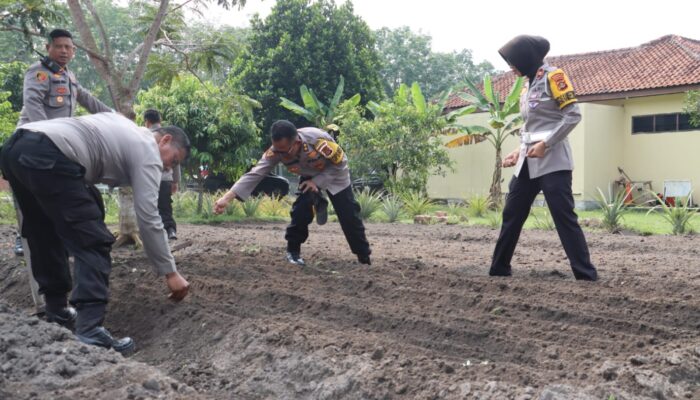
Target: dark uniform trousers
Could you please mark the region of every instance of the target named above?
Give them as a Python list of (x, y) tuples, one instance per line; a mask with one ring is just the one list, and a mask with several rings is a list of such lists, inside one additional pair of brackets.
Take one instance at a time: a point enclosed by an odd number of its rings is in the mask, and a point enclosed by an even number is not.
[(511, 261), (523, 226), (530, 212), (531, 206), (539, 192), (543, 192), (558, 233), (576, 279), (587, 280), (597, 280), (597, 271), (591, 262), (587, 244), (583, 232), (578, 223), (572, 191), (572, 172), (567, 170), (553, 172), (534, 179), (530, 179), (527, 162), (525, 162), (518, 177), (514, 176), (509, 185), (509, 191), (503, 213), (503, 221), (499, 237), (494, 252), (490, 271), (490, 275), (506, 276), (511, 274)]
[(159, 190), (158, 203), (158, 208), (165, 230), (168, 231), (171, 229), (176, 230), (176, 223), (173, 217), (172, 198), (172, 189), (173, 181), (161, 181)]
[[(76, 330), (86, 329), (101, 324), (109, 295), (108, 290), (111, 265), (110, 251), (114, 238), (104, 223), (104, 206), (100, 193), (95, 187), (84, 182), (84, 168), (66, 157), (45, 135), (18, 129), (2, 148), (0, 163), (4, 176), (9, 182), (24, 217), (22, 231), (31, 249), (32, 270), (40, 292), (45, 294), (48, 310), (62, 302), (64, 306), (68, 293), (72, 290), (70, 302), (79, 310)], [(72, 285), (68, 259), (68, 253), (74, 257), (74, 285)]]
[[(344, 234), (352, 252), (357, 255), (369, 255), (371, 251), (365, 233), (365, 228), (360, 217), (360, 207), (354, 197), (351, 186), (348, 187), (334, 195), (328, 192), (329, 198), (333, 206)], [(319, 201), (327, 201), (321, 198), (320, 194), (308, 192), (300, 194), (292, 205), (291, 214), (291, 221), (286, 230), (285, 238), (288, 243), (287, 250), (291, 252), (300, 252), (301, 244), (307, 240), (309, 234), (308, 227), (314, 217), (313, 206)], [(300, 183), (310, 178), (302, 177)]]

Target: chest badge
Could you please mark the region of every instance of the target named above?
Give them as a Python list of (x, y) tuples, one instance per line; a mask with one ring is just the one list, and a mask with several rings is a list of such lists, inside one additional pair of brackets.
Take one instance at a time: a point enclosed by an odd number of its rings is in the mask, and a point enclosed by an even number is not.
[(63, 103), (64, 101), (64, 100), (63, 96), (58, 96), (56, 99), (57, 102), (59, 103)]
[(543, 77), (544, 75), (544, 68), (539, 68), (536, 74), (536, 79), (539, 79)]
[(48, 78), (47, 74), (44, 72), (39, 71), (36, 75), (37, 80), (41, 82), (46, 81)]
[(63, 95), (67, 93), (67, 89), (64, 87), (58, 87), (56, 90), (58, 94)]

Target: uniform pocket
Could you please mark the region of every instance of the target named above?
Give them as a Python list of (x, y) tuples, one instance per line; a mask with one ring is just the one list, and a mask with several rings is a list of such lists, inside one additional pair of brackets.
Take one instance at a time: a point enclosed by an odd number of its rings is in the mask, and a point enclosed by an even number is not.
[(49, 170), (53, 169), (56, 164), (56, 157), (52, 155), (48, 154), (32, 154), (22, 153), (18, 159), (19, 164), (27, 168), (38, 170)]

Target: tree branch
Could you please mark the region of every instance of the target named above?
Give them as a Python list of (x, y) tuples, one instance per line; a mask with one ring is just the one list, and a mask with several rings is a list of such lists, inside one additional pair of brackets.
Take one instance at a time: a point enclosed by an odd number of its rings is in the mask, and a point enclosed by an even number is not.
[[(40, 33), (36, 31), (26, 30), (22, 28), (10, 25), (6, 23), (2, 22), (0, 25), (0, 31), (13, 32), (17, 32), (37, 37), (45, 38), (45, 36)], [(78, 48), (86, 52), (90, 56), (96, 58), (102, 62), (106, 62), (106, 60), (101, 54), (94, 52), (79, 42), (74, 41), (74, 45)]]
[[(92, 0), (83, 0), (83, 2), (93, 17), (98, 28), (99, 33), (103, 42), (106, 57), (108, 60), (112, 60), (112, 53), (110, 43), (103, 24), (92, 2)], [(109, 63), (107, 66), (109, 67)]]
[(150, 27), (143, 44), (137, 65), (132, 78), (128, 86), (130, 92), (135, 93), (141, 81), (146, 69), (148, 58), (153, 46), (160, 28), (168, 9), (169, 4), (169, 0), (161, 0), (159, 9)]
[(91, 62), (101, 77), (107, 84), (114, 105), (120, 112), (120, 104), (119, 100), (120, 92), (115, 85), (114, 79), (110, 73), (109, 67), (111, 60), (107, 59), (104, 55), (97, 57), (100, 53), (97, 47), (95, 40), (89, 27), (86, 21), (85, 16), (78, 0), (67, 0), (67, 2), (73, 21), (86, 48)]

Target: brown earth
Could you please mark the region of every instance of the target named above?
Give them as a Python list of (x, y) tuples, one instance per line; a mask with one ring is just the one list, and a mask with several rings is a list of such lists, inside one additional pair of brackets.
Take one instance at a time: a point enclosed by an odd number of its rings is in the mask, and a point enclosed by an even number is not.
[[(143, 253), (115, 250), (112, 277), (112, 300), (106, 325), (115, 333), (134, 337), (140, 350), (129, 360), (150, 364), (204, 396), (219, 399), (431, 399), (435, 398), (522, 399), (639, 399), (700, 399), (700, 237), (627, 236), (587, 233), (594, 263), (598, 266), (601, 279), (595, 283), (574, 281), (555, 231), (524, 231), (514, 261), (514, 277), (491, 278), (486, 276), (497, 230), (438, 225), (368, 224), (368, 235), (373, 246), (373, 266), (360, 266), (350, 252), (338, 225), (313, 226), (310, 239), (302, 251), (308, 265), (304, 270), (284, 263), (284, 224), (250, 223), (217, 226), (181, 226), (179, 240), (190, 239), (194, 245), (176, 252), (179, 269), (193, 285), (190, 297), (178, 305), (165, 300), (165, 284), (153, 276)], [(11, 254), (12, 230), (5, 226), (0, 232), (0, 299), (27, 312), (32, 309), (24, 270)]]

